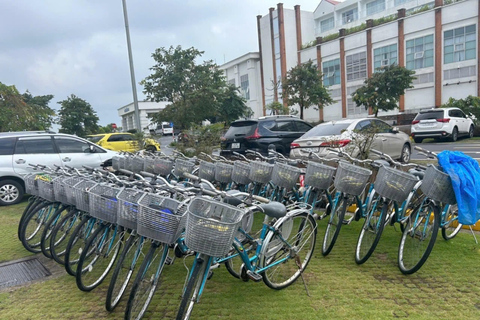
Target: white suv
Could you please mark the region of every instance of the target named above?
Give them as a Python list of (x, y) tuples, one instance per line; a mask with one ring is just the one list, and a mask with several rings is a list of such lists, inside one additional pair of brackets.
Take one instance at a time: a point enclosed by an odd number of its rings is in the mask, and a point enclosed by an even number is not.
[(474, 131), (474, 125), (473, 120), (465, 115), (462, 110), (455, 108), (431, 108), (433, 109), (424, 110), (418, 113), (412, 122), (411, 131), (411, 135), (416, 143), (421, 143), (424, 138), (448, 138), (453, 142), (457, 140), (459, 136), (464, 136), (473, 137)]
[(66, 134), (60, 134), (41, 132), (5, 132), (0, 134), (0, 205), (8, 205), (15, 204), (21, 201), (25, 192), (25, 188), (23, 177), (28, 173), (34, 171), (28, 164), (39, 164), (46, 165), (53, 168), (55, 164), (61, 166), (67, 165), (78, 168), (87, 165), (93, 167), (99, 167), (104, 162), (112, 158), (117, 153), (100, 147), (79, 137)]

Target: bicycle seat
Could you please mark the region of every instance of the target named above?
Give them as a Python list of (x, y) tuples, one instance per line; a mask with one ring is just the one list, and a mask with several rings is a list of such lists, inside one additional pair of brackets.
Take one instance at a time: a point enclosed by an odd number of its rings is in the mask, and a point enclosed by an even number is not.
[(279, 218), (284, 217), (287, 213), (286, 207), (282, 204), (282, 203), (273, 201), (267, 204), (262, 204), (258, 206), (261, 207), (265, 214), (273, 218)]
[(200, 185), (202, 188), (208, 191), (215, 191), (217, 190), (213, 189), (212, 188), (209, 184), (201, 182)]
[(412, 174), (417, 177), (421, 180), (425, 177), (424, 176), (425, 172), (420, 170), (418, 170), (414, 168), (413, 169), (409, 169), (408, 172), (408, 173)]

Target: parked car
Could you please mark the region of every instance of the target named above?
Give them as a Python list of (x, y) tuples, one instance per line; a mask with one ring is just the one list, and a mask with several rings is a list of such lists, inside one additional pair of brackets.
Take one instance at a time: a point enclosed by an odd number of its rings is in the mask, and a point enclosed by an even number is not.
[[(139, 150), (138, 143), (135, 139), (134, 135), (130, 133), (109, 133), (105, 134), (99, 134), (86, 136), (88, 140), (101, 146), (107, 149), (117, 151), (124, 151), (133, 152)], [(160, 144), (153, 139), (147, 138), (143, 147), (145, 150), (154, 152), (155, 151), (160, 151)]]
[[(411, 152), (411, 145), (409, 137), (406, 133), (400, 131), (381, 120), (373, 118), (362, 118), (358, 119), (348, 119), (323, 123), (318, 125), (291, 144), (290, 158), (307, 158), (311, 152), (315, 153), (322, 157), (329, 158), (337, 157), (336, 154), (328, 150), (330, 148), (337, 148), (348, 153), (354, 157), (358, 157), (360, 153), (360, 148), (359, 144), (371, 141), (370, 149), (375, 149), (389, 155), (394, 159), (398, 159), (405, 163), (410, 160)], [(368, 157), (373, 159), (376, 158), (375, 154), (369, 153)], [(362, 137), (370, 137), (362, 140)]]
[(270, 144), (273, 144), (278, 152), (288, 155), (290, 151), (290, 143), (301, 136), (306, 132), (312, 129), (312, 125), (296, 117), (290, 116), (267, 116), (256, 119), (240, 120), (232, 122), (229, 129), (221, 139), (221, 150), (220, 154), (224, 156), (229, 156), (234, 152), (243, 153), (248, 149), (256, 151), (266, 155)]
[(33, 168), (28, 164), (39, 164), (46, 165), (53, 168), (54, 164), (62, 166), (67, 165), (71, 167), (81, 168), (83, 164), (93, 167), (100, 167), (102, 163), (109, 161), (117, 153), (105, 149), (83, 139), (72, 135), (41, 132), (6, 132), (0, 134), (0, 205), (8, 205), (15, 204), (21, 201), (25, 192), (25, 188), (23, 177), (28, 173), (33, 172)]
[(163, 122), (157, 126), (155, 130), (155, 133), (159, 135), (172, 135), (173, 133), (173, 127), (167, 122)]
[(444, 139), (447, 138), (451, 141), (455, 142), (459, 136), (473, 137), (474, 131), (474, 124), (473, 120), (465, 115), (461, 109), (455, 108), (434, 108), (430, 109), (424, 110), (418, 113), (412, 122), (411, 131), (411, 135), (416, 143), (421, 143), (424, 138), (440, 138)]

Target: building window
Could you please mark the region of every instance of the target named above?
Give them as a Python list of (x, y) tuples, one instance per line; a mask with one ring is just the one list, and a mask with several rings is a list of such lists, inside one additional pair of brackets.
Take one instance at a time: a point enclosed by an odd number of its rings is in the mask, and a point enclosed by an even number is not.
[(323, 20), (320, 23), (321, 31), (322, 33), (332, 29), (334, 28), (334, 19), (332, 16), (331, 18)]
[(374, 50), (374, 69), (377, 69), (386, 66), (392, 65), (397, 63), (397, 44), (382, 47)]
[(272, 21), (273, 27), (273, 33), (274, 35), (278, 35), (279, 33), (278, 19), (276, 16), (275, 19), (274, 17)]
[(249, 100), (250, 99), (249, 86), (248, 74), (244, 75), (243, 74), (240, 78), (241, 84), (241, 88), (242, 96), (247, 100)]
[(464, 27), (449, 30), (444, 32), (444, 62), (445, 64), (467, 60), (474, 59), (476, 58), (476, 25), (472, 25)]
[(398, 6), (404, 3), (406, 3), (410, 1), (413, 1), (411, 0), (394, 0), (394, 6)]
[(324, 62), (323, 63), (323, 76), (324, 86), (329, 86), (333, 85), (340, 84), (340, 59), (336, 59)]
[(358, 8), (354, 8), (352, 9), (351, 9), (342, 13), (342, 24), (345, 24), (358, 20)]
[(366, 6), (367, 16), (372, 15), (374, 14), (385, 10), (385, 0), (376, 0), (366, 4)]
[(364, 79), (367, 75), (366, 52), (363, 52), (347, 56), (346, 57), (347, 81), (351, 81), (359, 79)]
[(433, 66), (433, 57), (434, 53), (433, 46), (433, 35), (426, 36), (406, 41), (406, 67), (411, 70), (419, 69)]

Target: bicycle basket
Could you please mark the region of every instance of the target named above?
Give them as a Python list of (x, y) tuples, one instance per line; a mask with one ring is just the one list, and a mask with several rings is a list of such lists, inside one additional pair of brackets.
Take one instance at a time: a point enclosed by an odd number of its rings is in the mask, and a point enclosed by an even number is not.
[(337, 191), (343, 192), (350, 195), (356, 196), (360, 195), (363, 191), (367, 183), (372, 171), (343, 161), (341, 161), (338, 166), (334, 182), (334, 185)]
[(85, 212), (89, 212), (89, 197), (88, 190), (92, 187), (96, 185), (96, 183), (90, 180), (86, 180), (80, 182), (73, 187), (74, 191), (75, 203), (76, 208), (80, 210)]
[(413, 188), (418, 181), (417, 177), (411, 174), (392, 168), (385, 166), (381, 166), (378, 171), (374, 185), (375, 191), (382, 196), (388, 199), (395, 201), (400, 204), (406, 199)]
[(305, 179), (305, 185), (315, 187), (319, 189), (325, 190), (329, 188), (332, 183), (333, 177), (337, 169), (333, 167), (319, 163), (310, 161), (307, 166), (306, 170)]
[(249, 178), (251, 181), (260, 183), (264, 184), (270, 181), (271, 179), (273, 168), (273, 164), (265, 163), (267, 162), (252, 161), (250, 164), (250, 169)]
[(174, 199), (163, 197), (159, 195), (147, 193), (145, 196), (140, 199), (139, 204), (140, 208), (137, 221), (137, 230), (138, 234), (157, 241), (168, 244), (174, 243), (181, 233), (185, 225), (185, 221), (186, 205)]
[(215, 178), (215, 165), (216, 164), (205, 161), (200, 161), (200, 163), (198, 173), (198, 177), (213, 182)]
[(451, 179), (449, 175), (443, 172), (433, 165), (429, 165), (426, 171), (420, 188), (427, 197), (440, 202), (450, 204), (456, 204), (456, 199), (455, 194), (452, 186)]
[(55, 201), (55, 198), (53, 186), (53, 182), (51, 181), (51, 177), (47, 175), (37, 175), (36, 178), (37, 183), (38, 187), (39, 196), (44, 199), (53, 202)]
[(154, 169), (154, 173), (160, 175), (164, 177), (168, 176), (171, 173), (174, 166), (174, 162), (172, 160), (164, 159), (155, 159)]
[(131, 167), (131, 171), (135, 173), (138, 173), (144, 170), (144, 165), (145, 159), (141, 157), (137, 157), (137, 156), (135, 157), (131, 157), (129, 161), (129, 166)]
[(298, 181), (301, 173), (301, 169), (282, 163), (275, 163), (272, 173), (272, 183), (276, 186), (282, 187), (288, 189), (293, 188)]
[(226, 255), (231, 248), (235, 234), (241, 223), (244, 212), (240, 209), (221, 202), (205, 198), (197, 197), (191, 201), (188, 207), (187, 213), (185, 237), (185, 242), (188, 248), (199, 253), (205, 254), (209, 256), (218, 257)]
[(231, 177), (233, 169), (233, 165), (220, 162), (216, 162), (215, 165), (215, 180), (222, 183), (227, 183), (232, 181)]
[(144, 161), (144, 171), (150, 173), (155, 173), (154, 169), (155, 165), (155, 159), (151, 158), (146, 158)]
[(117, 196), (118, 202), (118, 207), (117, 224), (123, 227), (133, 230), (137, 230), (137, 219), (139, 208), (138, 202), (141, 198), (146, 192), (137, 189), (125, 188), (120, 191)]
[(34, 196), (38, 195), (38, 185), (36, 179), (37, 174), (35, 173), (29, 173), (31, 174), (27, 174), (24, 178), (25, 186), (25, 191), (27, 194), (34, 195)]
[(119, 156), (113, 156), (112, 159), (112, 168), (117, 171), (120, 169), (124, 169), (121, 166), (120, 162), (122, 161), (123, 157)]
[(75, 205), (76, 203), (75, 195), (74, 190), (74, 186), (82, 181), (86, 180), (85, 179), (84, 177), (80, 177), (76, 176), (77, 177), (71, 177), (64, 180), (64, 185), (67, 203), (71, 205)]
[(91, 216), (99, 219), (109, 223), (116, 223), (117, 219), (117, 215), (118, 201), (116, 196), (119, 192), (119, 188), (101, 184), (97, 184), (88, 190), (89, 196), (89, 212)]
[(183, 178), (184, 177), (184, 173), (190, 173), (192, 172), (195, 165), (194, 163), (187, 160), (181, 159), (176, 159), (175, 161), (175, 165), (174, 172), (175, 176)]
[(231, 178), (235, 183), (245, 185), (251, 182), (249, 178), (250, 168), (249, 164), (240, 161), (236, 161), (234, 164), (232, 173)]

